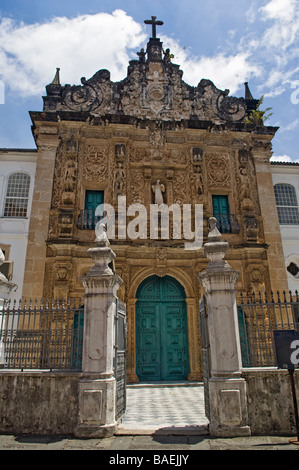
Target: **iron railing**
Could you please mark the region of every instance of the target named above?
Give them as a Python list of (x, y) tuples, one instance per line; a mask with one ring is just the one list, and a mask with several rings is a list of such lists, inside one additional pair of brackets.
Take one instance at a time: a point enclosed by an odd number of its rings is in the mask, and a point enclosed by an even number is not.
[(80, 212), (77, 223), (77, 228), (81, 230), (94, 230), (96, 226), (96, 224), (104, 217), (100, 215), (95, 216), (95, 210), (91, 209), (88, 210), (80, 210)]
[(82, 363), (83, 325), (84, 309), (80, 298), (65, 301), (51, 300), (10, 302), (9, 300), (0, 311), (0, 369), (48, 369), (52, 370), (61, 369), (81, 370)]
[(126, 354), (127, 334), (126, 311), (126, 306), (123, 302), (118, 299), (117, 302), (117, 307), (115, 319), (115, 347), (114, 366), (114, 370), (116, 381), (116, 420), (119, 420), (125, 414), (126, 406)]
[(222, 214), (216, 214), (212, 215), (217, 219), (217, 226), (218, 230), (222, 233), (227, 233), (238, 234), (240, 230), (240, 226), (235, 215), (233, 214), (224, 214), (220, 213)]
[(284, 292), (274, 295), (272, 291), (269, 295), (260, 293), (256, 294), (252, 293), (241, 294), (238, 304), (238, 316), (242, 358), (243, 367), (266, 367), (277, 366), (274, 338), (274, 330), (295, 330), (299, 331), (299, 301), (297, 290), (294, 295), (290, 292)]

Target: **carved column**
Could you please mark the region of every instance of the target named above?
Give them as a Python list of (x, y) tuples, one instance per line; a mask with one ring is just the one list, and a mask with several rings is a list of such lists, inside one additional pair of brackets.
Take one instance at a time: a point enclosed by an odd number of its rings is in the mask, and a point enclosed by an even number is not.
[(151, 168), (146, 167), (145, 169), (144, 167), (144, 204), (148, 209), (152, 201), (152, 197), (151, 180), (152, 171)]
[(288, 284), (282, 245), (281, 233), (276, 208), (276, 202), (274, 193), (272, 175), (269, 161), (271, 156), (271, 152), (267, 151), (261, 145), (252, 151), (255, 165), (260, 207), (263, 223), (265, 242), (268, 246), (267, 253), (267, 257), (269, 269), (271, 288), (273, 292), (277, 291), (288, 290)]
[(243, 436), (250, 435), (250, 429), (248, 425), (246, 382), (241, 376), (241, 369), (242, 365), (237, 311), (234, 286), (235, 282), (239, 275), (238, 271), (232, 269), (223, 258), (229, 247), (228, 243), (221, 241), (221, 235), (216, 227), (216, 218), (210, 218), (211, 230), (208, 236), (208, 241), (204, 246), (204, 254), (211, 260), (205, 272), (199, 274), (199, 278), (206, 290), (209, 341), (210, 345), (210, 363), (211, 367), (209, 383), (210, 421), (210, 435), (225, 437), (232, 436)]
[(115, 318), (117, 306), (117, 291), (122, 281), (109, 267), (109, 263), (115, 259), (115, 255), (109, 246), (107, 241), (97, 241), (97, 247), (87, 250), (95, 263), (91, 269), (81, 280), (85, 288), (84, 333), (82, 367), (83, 376), (79, 383), (79, 423), (75, 432), (78, 437), (107, 437), (113, 435), (117, 424), (115, 420), (116, 410), (116, 382), (113, 364), (115, 352)]

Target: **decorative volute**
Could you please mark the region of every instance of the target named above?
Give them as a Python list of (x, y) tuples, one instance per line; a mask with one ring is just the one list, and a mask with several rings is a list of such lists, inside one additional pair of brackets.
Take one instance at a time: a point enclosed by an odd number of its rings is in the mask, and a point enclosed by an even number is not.
[[(182, 80), (183, 73), (179, 66), (171, 62), (173, 56), (168, 48), (164, 51), (162, 42), (156, 36), (156, 26), (162, 26), (163, 22), (152, 16), (152, 20), (145, 20), (146, 24), (152, 25), (152, 35), (147, 44), (146, 53), (144, 47), (137, 53), (138, 59), (129, 61), (128, 73), (126, 78), (119, 82), (111, 82), (109, 70), (100, 70), (90, 79), (81, 78), (81, 85), (70, 85), (60, 86), (59, 68), (52, 83), (46, 87), (47, 94), (44, 98), (44, 112), (68, 112), (85, 113), (91, 117), (120, 116), (142, 117), (146, 119), (159, 119), (171, 121), (192, 120), (202, 120), (214, 122), (218, 124), (241, 121), (246, 115), (246, 100), (228, 96), (230, 90), (220, 91), (210, 80), (202, 79), (196, 87), (189, 85)], [(63, 120), (63, 114), (59, 115)]]

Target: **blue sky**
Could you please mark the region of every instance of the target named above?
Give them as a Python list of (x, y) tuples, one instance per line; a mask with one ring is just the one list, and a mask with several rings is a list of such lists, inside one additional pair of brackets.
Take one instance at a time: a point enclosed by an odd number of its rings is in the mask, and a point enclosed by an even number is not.
[(299, 2), (295, 0), (191, 0), (84, 0), (0, 0), (0, 111), (0, 148), (35, 148), (31, 132), (31, 123), (28, 111), (42, 111), (42, 97), (45, 93), (45, 86), (52, 81), (57, 66), (61, 68), (61, 83), (80, 84), (80, 77), (90, 78), (98, 69), (105, 68), (111, 71), (111, 80), (117, 81), (125, 78), (129, 59), (137, 58), (136, 52), (146, 45), (152, 29), (143, 23), (153, 15), (164, 21), (164, 25), (158, 28), (158, 34), (165, 48), (169, 47), (174, 55), (173, 62), (179, 64), (184, 73), (184, 80), (195, 87), (202, 78), (211, 79), (220, 90), (228, 88), (233, 96), (244, 96), (244, 82), (248, 80), (251, 91), (255, 98), (265, 95), (264, 107), (272, 107), (273, 114), (265, 124), (280, 127), (272, 143), (275, 159), (299, 161), (298, 137), (299, 125)]

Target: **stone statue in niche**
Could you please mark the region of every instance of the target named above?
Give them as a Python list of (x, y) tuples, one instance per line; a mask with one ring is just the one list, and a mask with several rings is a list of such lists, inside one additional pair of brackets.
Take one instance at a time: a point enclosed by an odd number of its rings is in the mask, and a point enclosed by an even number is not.
[(161, 194), (165, 192), (165, 186), (159, 182), (161, 181), (159, 180), (156, 181), (158, 182), (154, 185), (152, 185), (152, 190), (154, 194), (154, 203), (157, 204), (163, 204), (164, 202), (163, 198), (163, 194)]
[(193, 169), (195, 178), (196, 188), (196, 192), (199, 199), (202, 199), (203, 193), (203, 185), (202, 170), (201, 165), (203, 158), (203, 149), (198, 147), (194, 147), (192, 150), (192, 157)]
[(203, 195), (203, 180), (202, 176), (201, 167), (200, 165), (196, 165), (195, 167), (194, 165), (195, 182), (196, 181), (197, 194), (199, 197), (201, 199)]
[(253, 209), (253, 203), (250, 196), (251, 192), (250, 183), (248, 175), (247, 168), (243, 166), (243, 167), (240, 168), (240, 186), (239, 191), (241, 204), (241, 208), (244, 210), (248, 211)]
[(78, 148), (78, 143), (76, 139), (71, 138), (67, 140), (66, 140), (65, 144), (65, 148), (66, 152), (77, 152)]
[(116, 144), (115, 147), (115, 156), (117, 161), (119, 162), (123, 162), (125, 158), (125, 144)]
[(75, 188), (77, 172), (77, 163), (73, 159), (69, 159), (66, 164), (66, 168), (64, 178), (62, 201), (63, 204), (74, 204), (75, 200)]
[(247, 240), (252, 241), (256, 241), (258, 237), (259, 227), (258, 220), (253, 216), (248, 216), (250, 217), (245, 217), (245, 224)]
[(194, 147), (193, 150), (193, 163), (198, 163), (202, 161), (203, 155), (203, 149), (198, 147)]
[(114, 196), (117, 201), (118, 196), (120, 196), (122, 195), (123, 187), (123, 182), (125, 175), (123, 168), (121, 163), (118, 163), (117, 166), (115, 173), (114, 193)]
[(256, 293), (265, 291), (265, 283), (263, 282), (262, 275), (259, 269), (253, 269), (250, 276), (250, 291)]
[(76, 167), (76, 162), (72, 161), (74, 160), (69, 160), (67, 163), (67, 165), (65, 173), (65, 177), (64, 190), (66, 191), (70, 191), (70, 192), (74, 191), (75, 186), (76, 172), (77, 168)]

